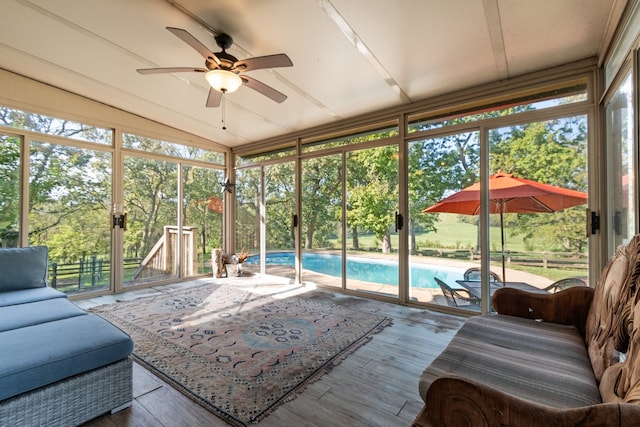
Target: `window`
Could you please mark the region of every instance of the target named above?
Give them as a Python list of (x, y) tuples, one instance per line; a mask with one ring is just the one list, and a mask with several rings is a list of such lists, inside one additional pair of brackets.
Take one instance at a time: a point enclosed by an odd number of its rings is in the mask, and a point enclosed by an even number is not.
[(4, 107), (0, 107), (0, 124), (7, 126), (45, 134), (48, 135), (60, 136), (76, 140), (101, 144), (112, 145), (113, 141), (113, 134), (112, 130), (47, 116)]
[(607, 155), (608, 159), (607, 178), (607, 204), (609, 208), (609, 224), (612, 224), (612, 232), (609, 239), (609, 252), (613, 253), (619, 245), (627, 243), (636, 232), (637, 214), (637, 191), (635, 187), (636, 166), (634, 160), (634, 134), (635, 130), (634, 121), (633, 88), (631, 73), (628, 73), (616, 90), (611, 99), (606, 105)]
[(397, 136), (399, 132), (397, 121), (393, 120), (388, 122), (378, 123), (358, 129), (352, 129), (335, 136), (323, 136), (319, 138), (310, 138), (302, 139), (302, 152), (313, 152), (331, 148), (348, 146), (353, 144), (357, 144), (369, 141), (378, 140)]
[(224, 154), (219, 152), (207, 150), (200, 148), (192, 147), (176, 143), (124, 133), (123, 136), (123, 147), (144, 152), (157, 153), (161, 153), (164, 155), (183, 159), (198, 160), (210, 163), (224, 165)]
[(410, 115), (408, 119), (408, 133), (411, 133), (440, 128), (459, 124), (462, 119), (465, 123), (484, 120), (491, 118), (507, 116), (529, 111), (541, 110), (568, 104), (582, 102), (587, 100), (587, 82), (577, 82), (575, 84), (532, 93), (500, 100), (493, 104), (476, 107), (472, 110), (453, 114), (449, 113), (443, 117), (433, 117), (433, 113), (419, 113)]

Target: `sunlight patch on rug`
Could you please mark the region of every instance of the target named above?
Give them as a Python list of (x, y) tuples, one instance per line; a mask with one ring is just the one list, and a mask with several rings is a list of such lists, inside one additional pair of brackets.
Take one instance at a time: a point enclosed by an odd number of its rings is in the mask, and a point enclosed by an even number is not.
[(254, 294), (230, 285), (207, 284), (167, 294), (97, 307), (90, 309), (130, 334), (134, 341), (134, 358), (188, 396), (230, 423), (241, 426), (260, 421), (276, 407), (302, 390), (304, 386), (326, 372), (343, 357), (367, 342), (372, 335), (391, 323), (391, 319), (380, 315), (350, 310), (336, 305), (313, 301), (303, 296), (294, 296), (278, 299), (268, 296)]

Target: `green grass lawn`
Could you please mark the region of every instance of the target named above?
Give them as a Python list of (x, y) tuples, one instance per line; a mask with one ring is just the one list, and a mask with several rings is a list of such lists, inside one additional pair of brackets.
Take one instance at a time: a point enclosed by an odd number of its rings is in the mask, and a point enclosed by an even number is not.
[[(416, 235), (418, 250), (429, 248), (464, 249), (468, 249), (471, 247), (477, 248), (477, 237), (478, 229), (476, 225), (468, 223), (460, 222), (458, 215), (452, 214), (439, 214), (440, 221), (436, 226), (438, 231), (429, 233), (420, 233)], [(521, 236), (509, 236), (509, 230), (505, 230), (505, 250), (518, 251), (525, 251), (525, 245)], [(361, 249), (379, 248), (380, 244), (373, 234), (359, 234), (359, 244)], [(501, 251), (501, 246), (500, 227), (495, 226), (490, 228), (490, 249), (493, 251)], [(398, 249), (398, 235), (396, 234), (391, 236), (391, 240), (393, 249)], [(352, 242), (348, 239), (347, 246), (352, 248)], [(334, 246), (339, 248), (339, 243), (335, 241)]]
[[(466, 249), (470, 247), (477, 247), (477, 236), (479, 231), (477, 226), (470, 223), (460, 222), (458, 214), (439, 214), (440, 222), (436, 223), (437, 232), (419, 234), (417, 237), (418, 247), (421, 243), (434, 242), (439, 242), (446, 248)], [(526, 251), (522, 236), (510, 236), (509, 230), (505, 228), (505, 250), (518, 251)], [(500, 226), (492, 226), (490, 229), (490, 249), (498, 252), (501, 248)]]

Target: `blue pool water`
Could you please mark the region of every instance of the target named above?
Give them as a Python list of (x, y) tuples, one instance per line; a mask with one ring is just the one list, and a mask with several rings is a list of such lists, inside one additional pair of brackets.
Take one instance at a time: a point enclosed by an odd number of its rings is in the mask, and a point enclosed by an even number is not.
[[(357, 257), (347, 257), (346, 268), (348, 279), (358, 280), (398, 286), (398, 263), (390, 260), (372, 259)], [(415, 264), (410, 266), (411, 283), (413, 287), (430, 288), (439, 288), (433, 277), (437, 277), (447, 283), (452, 283), (463, 278), (464, 269), (423, 264)], [(337, 277), (341, 277), (341, 256), (330, 254), (303, 253), (302, 262), (303, 268), (312, 271)], [(293, 252), (278, 252), (266, 254), (266, 265), (286, 265), (293, 266), (295, 257)], [(245, 263), (255, 265), (260, 263), (259, 255), (253, 255), (248, 257)]]

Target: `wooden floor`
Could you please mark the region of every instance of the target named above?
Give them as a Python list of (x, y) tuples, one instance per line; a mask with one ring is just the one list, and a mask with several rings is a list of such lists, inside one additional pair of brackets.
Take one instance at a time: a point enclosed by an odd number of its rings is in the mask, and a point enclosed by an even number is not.
[[(360, 348), (292, 400), (284, 404), (256, 425), (262, 427), (305, 426), (309, 427), (358, 426), (378, 426), (382, 427), (409, 426), (422, 407), (422, 402), (418, 393), (418, 378), (423, 369), (442, 351), (464, 320), (460, 317), (331, 292), (331, 290), (298, 288), (306, 297), (342, 305), (355, 310), (374, 312), (393, 318), (393, 324), (374, 336), (370, 342)], [(89, 427), (137, 426), (168, 427), (224, 426), (228, 424), (183, 395), (139, 365), (134, 364), (134, 401), (132, 407), (112, 415), (105, 415), (85, 424)], [(157, 288), (76, 302), (83, 308), (113, 302), (117, 299), (129, 299), (168, 289)], [(261, 292), (276, 291), (297, 286), (262, 282), (254, 285)], [(201, 280), (170, 285), (170, 289), (202, 283)], [(243, 278), (217, 280), (223, 283), (227, 280), (230, 285)]]

